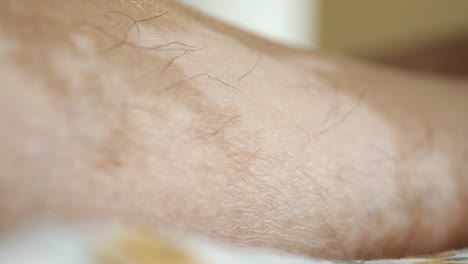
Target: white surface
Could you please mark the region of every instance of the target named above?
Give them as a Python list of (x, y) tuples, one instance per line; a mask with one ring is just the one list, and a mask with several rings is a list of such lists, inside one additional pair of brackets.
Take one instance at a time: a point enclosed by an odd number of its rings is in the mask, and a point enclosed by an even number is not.
[(317, 47), (318, 25), (318, 0), (235, 0), (178, 0), (200, 11), (246, 30), (276, 41), (293, 46), (309, 48)]
[[(96, 252), (96, 241), (111, 241), (121, 236), (125, 237), (128, 230), (117, 228), (113, 230), (106, 227), (101, 228), (93, 227), (68, 227), (60, 225), (43, 225), (16, 232), (10, 236), (0, 238), (0, 264), (98, 264), (92, 254)], [(202, 263), (211, 264), (333, 264), (328, 261), (320, 261), (297, 256), (278, 254), (260, 250), (251, 250), (231, 248), (217, 245), (200, 239), (183, 238), (178, 236), (167, 241), (175, 244), (183, 252), (198, 256)], [(139, 264), (135, 260), (122, 258), (122, 263), (131, 264)]]
[(90, 243), (90, 234), (79, 230), (74, 230), (61, 227), (44, 226), (40, 228), (34, 228), (16, 233), (6, 238), (2, 237), (0, 241), (0, 264), (90, 264), (93, 263), (89, 256), (90, 249), (88, 247)]

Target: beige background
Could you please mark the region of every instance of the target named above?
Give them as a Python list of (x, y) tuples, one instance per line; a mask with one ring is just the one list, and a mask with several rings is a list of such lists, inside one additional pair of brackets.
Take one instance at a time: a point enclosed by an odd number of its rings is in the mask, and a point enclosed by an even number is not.
[(319, 46), (325, 48), (355, 54), (367, 54), (387, 52), (418, 45), (422, 42), (429, 42), (444, 38), (450, 38), (462, 31), (468, 31), (468, 0), (354, 0), (350, 1), (334, 0), (323, 0), (321, 4), (321, 22), (319, 37), (320, 41)]

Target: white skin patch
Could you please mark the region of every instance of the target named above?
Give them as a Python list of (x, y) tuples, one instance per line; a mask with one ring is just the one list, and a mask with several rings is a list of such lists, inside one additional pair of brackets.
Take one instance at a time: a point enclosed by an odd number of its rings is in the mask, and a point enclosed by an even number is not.
[(87, 55), (87, 56), (96, 55), (96, 46), (94, 41), (90, 38), (83, 35), (77, 34), (72, 34), (70, 37), (76, 49), (80, 52)]
[[(2, 32), (0, 30), (0, 60), (6, 60), (10, 58), (12, 54), (16, 54), (20, 49), (21, 45), (16, 41), (6, 35)], [(1, 71), (4, 72), (6, 71)]]
[(298, 57), (300, 58), (294, 58), (290, 59), (294, 62), (297, 63), (306, 67), (312, 71), (320, 71), (332, 74), (337, 74), (339, 70), (339, 69), (336, 64), (329, 61), (321, 60), (323, 59), (313, 58), (314, 59), (308, 58), (304, 59), (303, 57)]
[[(410, 186), (411, 192), (415, 194), (411, 202), (412, 207), (420, 212), (431, 215), (431, 219), (424, 219), (421, 225), (428, 224), (428, 226), (430, 222), (445, 223), (431, 228), (430, 232), (436, 237), (443, 239), (446, 237), (451, 226), (456, 225), (465, 209), (465, 205), (458, 202), (459, 198), (459, 187), (454, 179), (453, 172), (453, 166), (448, 158), (438, 153), (431, 152), (431, 153), (426, 152), (411, 158), (411, 168), (403, 168), (406, 178), (406, 184)], [(446, 212), (451, 212), (449, 216)]]

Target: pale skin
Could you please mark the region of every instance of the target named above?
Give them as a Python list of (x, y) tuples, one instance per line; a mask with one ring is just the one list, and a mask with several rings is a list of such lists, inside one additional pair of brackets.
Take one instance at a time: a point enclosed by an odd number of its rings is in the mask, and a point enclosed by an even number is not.
[(206, 236), (218, 241), (250, 247), (261, 247), (318, 257), (344, 259), (400, 256), (433, 252), (465, 245), (468, 240), (468, 165), (468, 82), (413, 75), (330, 55), (292, 50), (233, 29), (174, 4), (156, 0), (138, 1), (52, 1), (2, 0), (0, 4), (0, 71), (2, 76), (0, 92), (0, 222), (3, 230), (48, 219), (70, 222), (103, 221), (120, 221), (154, 229), (173, 229)]

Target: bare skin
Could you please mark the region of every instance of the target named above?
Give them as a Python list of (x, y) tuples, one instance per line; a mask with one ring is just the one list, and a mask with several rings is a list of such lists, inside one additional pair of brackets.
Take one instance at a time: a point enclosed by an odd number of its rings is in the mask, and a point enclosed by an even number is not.
[(468, 239), (468, 166), (468, 91), (466, 82), (411, 75), (328, 55), (291, 50), (240, 32), (170, 3), (155, 0), (139, 1), (50, 1), (5, 0), (0, 2), (0, 71), (2, 75), (0, 94), (0, 222), (3, 230), (53, 217), (62, 221), (121, 221), (157, 229), (177, 229), (244, 246), (263, 247), (319, 257), (348, 259), (353, 258), (390, 257), (433, 252), (463, 245)]

